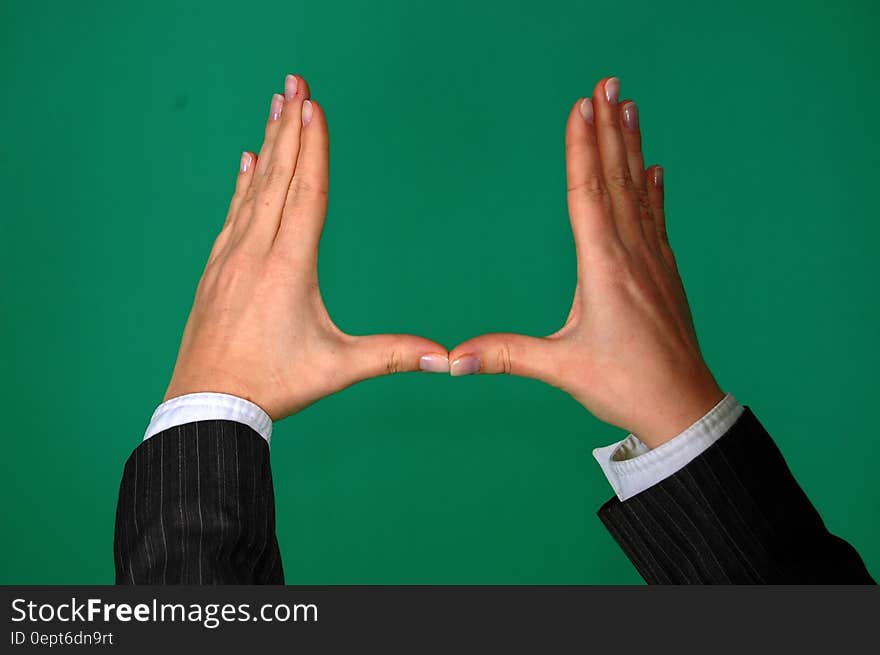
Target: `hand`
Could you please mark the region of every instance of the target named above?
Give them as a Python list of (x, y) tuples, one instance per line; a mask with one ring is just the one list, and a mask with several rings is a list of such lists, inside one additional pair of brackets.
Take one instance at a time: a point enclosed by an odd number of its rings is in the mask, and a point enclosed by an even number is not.
[(619, 80), (610, 78), (600, 81), (591, 98), (577, 102), (569, 115), (566, 133), (566, 155), (569, 213), (577, 252), (578, 280), (570, 313), (562, 329), (543, 339), (514, 334), (486, 334), (462, 343), (450, 352), (452, 374), (507, 373), (540, 379), (566, 391), (600, 419), (632, 432), (652, 448), (682, 432), (725, 396), (705, 364), (699, 348), (682, 282), (666, 235), (661, 167), (644, 168), (636, 104), (628, 101), (618, 104)]
[(318, 247), (327, 209), (329, 144), (326, 117), (317, 102), (309, 100), (309, 88), (303, 77), (287, 76), (284, 96), (274, 95), (259, 157), (245, 151), (225, 224), (217, 238), (197, 290), (172, 378), (164, 399), (195, 392), (210, 391), (234, 394), (258, 404), (274, 421), (296, 412), (317, 400), (365, 378), (403, 371), (448, 371), (447, 349), (434, 341), (410, 335), (349, 336), (332, 322), (322, 300), (317, 277)]

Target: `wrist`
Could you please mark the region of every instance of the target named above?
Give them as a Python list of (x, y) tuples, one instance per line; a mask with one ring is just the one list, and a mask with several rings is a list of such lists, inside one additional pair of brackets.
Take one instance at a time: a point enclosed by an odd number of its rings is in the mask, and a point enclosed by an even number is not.
[(644, 418), (628, 429), (643, 443), (653, 449), (676, 437), (703, 417), (724, 399), (725, 394), (707, 369), (701, 376), (688, 376), (685, 383), (663, 389), (649, 406), (650, 410), (644, 413)]
[(202, 375), (174, 375), (167, 388), (163, 398), (164, 402), (187, 395), (198, 393), (220, 393), (244, 399), (257, 406), (274, 420), (277, 420), (266, 403), (262, 402), (252, 391), (249, 387), (233, 376), (222, 375), (218, 372)]

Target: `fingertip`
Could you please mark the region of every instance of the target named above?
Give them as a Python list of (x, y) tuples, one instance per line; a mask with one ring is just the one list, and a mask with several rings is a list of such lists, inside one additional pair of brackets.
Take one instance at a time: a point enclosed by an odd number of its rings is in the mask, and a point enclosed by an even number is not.
[(605, 81), (604, 88), (604, 96), (610, 106), (618, 103), (620, 88), (620, 80), (616, 77), (610, 77)]
[(257, 161), (257, 157), (252, 151), (245, 150), (241, 154), (238, 172), (235, 187), (235, 191), (233, 203), (236, 204), (236, 198), (243, 197), (251, 186)]
[(590, 128), (593, 123), (593, 118), (594, 114), (591, 99), (587, 97), (582, 97), (577, 99), (571, 107), (566, 125), (565, 138), (567, 146), (579, 144), (585, 139), (589, 139), (591, 132)]
[(582, 118), (587, 124), (592, 125), (594, 122), (594, 111), (591, 98), (583, 98), (578, 104), (579, 113)]
[(638, 108), (635, 102), (631, 100), (626, 100), (619, 104), (623, 110), (620, 112), (622, 123), (625, 129), (631, 132), (638, 133), (639, 129), (639, 119)]
[[(619, 110), (618, 96), (620, 84), (618, 78), (614, 77), (605, 77), (597, 84), (591, 97), (593, 108), (595, 112), (595, 121), (597, 126), (612, 127), (619, 130), (619, 120), (618, 116)], [(601, 135), (602, 130), (598, 129)]]
[(606, 81), (610, 78), (604, 77), (598, 81), (594, 87), (593, 92), (591, 97), (596, 98), (604, 98), (604, 89)]
[(298, 86), (298, 80), (296, 76), (292, 74), (288, 74), (285, 78), (284, 86), (285, 92), (285, 101), (291, 101), (296, 94)]
[(245, 175), (253, 170), (253, 165), (255, 162), (255, 155), (249, 151), (243, 151), (241, 155), (239, 171), (240, 175)]
[(474, 337), (460, 343), (453, 348), (449, 350), (448, 355), (450, 363), (459, 358), (467, 354), (473, 354), (478, 347), (480, 337)]
[[(663, 168), (658, 165), (652, 165), (646, 169), (646, 176), (649, 181), (648, 188), (648, 196), (652, 211), (652, 216), (657, 230), (657, 234), (661, 245), (668, 246), (668, 237), (666, 231), (665, 204), (664, 200), (663, 179)], [(668, 264), (674, 267), (674, 258), (670, 257), (668, 252), (664, 251), (663, 254)]]
[(476, 354), (463, 354), (450, 360), (449, 372), (451, 376), (460, 376), (476, 374), (481, 371), (481, 360)]
[(455, 376), (468, 375), (480, 372), (481, 367), (480, 362), (480, 349), (481, 341), (485, 340), (486, 334), (479, 337), (475, 337), (467, 340), (457, 345), (449, 351), (448, 358), (450, 366), (450, 375)]
[(448, 354), (434, 353), (431, 353), (420, 356), (419, 360), (419, 370), (431, 373), (450, 373), (450, 367)]
[(663, 185), (664, 172), (662, 166), (658, 165), (653, 165), (648, 168), (648, 178), (651, 182), (651, 186), (656, 188), (662, 191)]
[(269, 121), (270, 124), (278, 121), (282, 114), (284, 102), (284, 96), (275, 92), (272, 96), (270, 104)]
[(303, 102), (302, 115), (303, 127), (319, 125), (323, 125), (326, 130), (326, 116), (320, 103), (313, 99), (308, 99)]
[(284, 98), (288, 103), (298, 97), (307, 100), (310, 96), (310, 88), (306, 79), (299, 75), (293, 74), (289, 74), (285, 76), (284, 86), (285, 90)]
[(594, 101), (598, 98), (603, 105), (613, 106), (618, 104), (620, 88), (620, 79), (614, 76), (603, 77), (596, 85), (592, 97)]

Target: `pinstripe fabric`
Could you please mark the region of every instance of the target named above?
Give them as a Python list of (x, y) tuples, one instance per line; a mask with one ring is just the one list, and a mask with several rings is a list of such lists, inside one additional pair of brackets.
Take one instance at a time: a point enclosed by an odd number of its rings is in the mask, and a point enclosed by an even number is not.
[(803, 583), (870, 584), (874, 582), (853, 546), (828, 532), (820, 517), (792, 475), (774, 442), (748, 408), (723, 437), (678, 472), (624, 502), (612, 497), (598, 512), (600, 518), (645, 580), (651, 584), (799, 584)]
[(243, 424), (223, 419), (194, 422), (167, 429), (145, 441), (134, 451), (126, 463), (121, 484), (117, 509), (114, 551), (117, 584), (283, 584), (284, 578), (275, 531), (274, 496), (267, 443), (257, 432)]

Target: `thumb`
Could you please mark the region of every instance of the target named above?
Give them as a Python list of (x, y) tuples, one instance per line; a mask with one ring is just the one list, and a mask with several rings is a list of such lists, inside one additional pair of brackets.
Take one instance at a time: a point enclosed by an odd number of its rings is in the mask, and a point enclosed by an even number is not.
[(449, 373), (447, 348), (438, 343), (422, 337), (405, 334), (381, 334), (375, 335), (353, 337), (350, 347), (352, 351), (349, 358), (356, 381), (399, 372), (419, 371)]
[(449, 353), (450, 371), (453, 376), (478, 373), (485, 374), (509, 374), (537, 379), (555, 385), (558, 377), (560, 356), (558, 343), (554, 340), (509, 333), (490, 333), (473, 338), (458, 345)]

